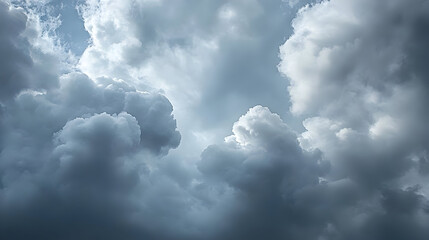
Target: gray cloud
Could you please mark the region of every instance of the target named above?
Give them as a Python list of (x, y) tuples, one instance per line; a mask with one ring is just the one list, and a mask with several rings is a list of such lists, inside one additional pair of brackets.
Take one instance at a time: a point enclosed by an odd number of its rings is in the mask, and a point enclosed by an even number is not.
[(0, 99), (3, 100), (9, 98), (21, 90), (29, 85), (28, 80), (28, 76), (26, 76), (26, 69), (31, 68), (32, 61), (27, 52), (20, 50), (20, 45), (26, 45), (25, 41), (19, 38), (19, 34), (25, 29), (27, 18), (25, 14), (21, 11), (16, 9), (10, 9), (6, 3), (0, 1), (0, 31), (1, 35), (0, 42), (0, 51), (2, 56), (9, 56), (9, 59), (3, 59), (1, 63), (0, 76), (2, 87), (0, 91)]
[(43, 15), (46, 22), (42, 21), (42, 16), (36, 15), (35, 10), (29, 9), (18, 8), (1, 0), (0, 4), (1, 18), (0, 31), (1, 35), (0, 40), (0, 52), (2, 56), (6, 56), (1, 60), (0, 67), (2, 88), (0, 90), (0, 101), (4, 102), (16, 96), (20, 91), (28, 89), (43, 91), (50, 88), (54, 88), (58, 86), (58, 76), (66, 71), (70, 71), (70, 61), (72, 56), (61, 47), (54, 37), (50, 36), (55, 24), (57, 24), (56, 19), (51, 16)]
[(139, 174), (148, 170), (146, 160), (159, 158), (178, 146), (180, 139), (172, 113), (173, 108), (169, 101), (161, 94), (138, 91), (133, 87), (121, 80), (108, 78), (91, 79), (79, 72), (73, 72), (59, 76), (62, 69), (58, 69), (58, 64), (51, 65), (52, 61), (60, 59), (37, 44), (45, 43), (37, 39), (39, 32), (32, 32), (38, 29), (26, 19), (31, 19), (24, 10), (18, 10), (1, 2), (1, 16), (7, 19), (1, 23), (2, 36), (7, 44), (1, 46), (2, 51), (13, 51), (11, 57), (1, 70), (5, 74), (1, 79), (5, 91), (2, 95), (0, 129), (0, 237), (7, 239), (28, 239), (29, 237), (39, 239), (88, 239), (103, 236), (107, 239), (128, 238), (139, 238), (143, 236), (150, 236), (149, 231), (131, 219), (135, 208), (142, 209), (132, 199), (140, 192), (143, 182)]
[(428, 22), (429, 4), (425, 1), (378, 1), (326, 1), (302, 9), (293, 23), (294, 33), (280, 49), (282, 61), (278, 69), (290, 79), (291, 112), (308, 118), (303, 123), (306, 130), (299, 138), (301, 146), (308, 150), (320, 149), (325, 159), (331, 162), (332, 170), (326, 178), (333, 179), (349, 178), (365, 190), (360, 203), (365, 202), (370, 212), (361, 209), (348, 218), (352, 219), (360, 215), (362, 219), (355, 223), (344, 220), (344, 216), (331, 222), (331, 234), (326, 239), (423, 239), (427, 233), (423, 226), (428, 216), (426, 192), (414, 187), (407, 189), (412, 183), (426, 185), (422, 182), (407, 183), (407, 177), (419, 175), (424, 164), (424, 157), (428, 144), (428, 132), (425, 126), (429, 116), (425, 106), (427, 100), (427, 71), (420, 67), (423, 59), (428, 57), (424, 43), (427, 37), (424, 28)]
[[(424, 239), (427, 233), (424, 223), (429, 217), (427, 210), (428, 201), (425, 196), (421, 195), (416, 187), (400, 190), (395, 184), (377, 185), (377, 180), (370, 178), (365, 181), (353, 175), (339, 180), (322, 180), (326, 177), (330, 178), (329, 165), (319, 151), (309, 152), (301, 149), (297, 137), (277, 115), (273, 114), (266, 108), (258, 106), (251, 109), (234, 124), (233, 135), (227, 137), (224, 144), (210, 146), (204, 151), (198, 167), (206, 180), (206, 188), (215, 188), (224, 195), (232, 194), (234, 198), (226, 200), (235, 207), (223, 215), (227, 224), (215, 232), (214, 239), (259, 239), (263, 238), (276, 239), (292, 238), (305, 239), (408, 239)], [(367, 166), (366, 170), (371, 171), (372, 166)], [(373, 185), (368, 186), (368, 181), (372, 181)]]
[(54, 158), (58, 161), (59, 173), (60, 177), (64, 178), (63, 183), (67, 188), (70, 181), (70, 187), (74, 187), (72, 183), (77, 183), (76, 187), (80, 190), (93, 187), (102, 190), (107, 186), (112, 187), (119, 184), (118, 189), (126, 189), (126, 187), (121, 186), (123, 181), (121, 180), (122, 176), (117, 176), (121, 169), (126, 167), (127, 155), (132, 155), (138, 148), (140, 141), (140, 128), (135, 118), (125, 112), (118, 115), (110, 115), (103, 113), (86, 119), (78, 118), (68, 122), (61, 131), (55, 134), (54, 142), (55, 147), (53, 151)]
[(312, 239), (320, 225), (309, 223), (310, 219), (302, 219), (304, 214), (294, 206), (298, 192), (307, 187), (314, 187), (318, 185), (318, 176), (322, 174), (324, 168), (320, 164), (320, 154), (306, 152), (301, 149), (295, 135), (277, 115), (273, 114), (266, 108), (256, 106), (234, 124), (233, 131), (234, 135), (229, 136), (223, 145), (210, 146), (203, 152), (201, 161), (197, 166), (208, 179), (216, 184), (224, 184), (233, 189), (238, 207), (227, 214), (228, 225), (224, 231), (219, 231), (219, 236), (214, 238), (231, 239), (259, 239), (263, 238), (280, 239), (288, 236), (303, 239)]
[[(167, 3), (156, 1), (90, 1), (80, 9), (92, 41), (80, 60), (78, 71), (65, 58), (60, 45), (53, 44), (55, 37), (48, 34), (35, 9), (18, 10), (0, 1), (1, 51), (13, 56), (0, 67), (1, 83), (5, 88), (0, 94), (0, 238), (9, 239), (225, 239), (301, 239), (305, 240), (382, 239), (425, 239), (429, 233), (425, 226), (429, 219), (427, 178), (428, 140), (427, 82), (428, 74), (425, 64), (429, 5), (426, 1), (382, 1), (332, 0), (319, 2), (302, 8), (293, 22), (294, 33), (280, 48), (281, 64), (277, 67), (290, 81), (291, 112), (297, 116), (292, 122), (304, 117), (304, 133), (285, 123), (286, 112), (274, 113), (287, 108), (288, 96), (276, 72), (278, 46), (285, 40), (291, 15), (285, 15), (289, 8), (277, 1), (247, 1), (225, 2), (200, 1)], [(161, 93), (143, 91), (162, 88), (175, 105), (175, 112), (186, 122), (184, 136), (195, 136), (184, 149), (175, 150), (181, 141), (170, 101)], [(237, 120), (232, 126), (232, 134), (220, 142), (210, 135), (225, 136), (230, 121)], [(254, 104), (243, 116), (237, 117)], [(269, 108), (258, 105), (266, 102)], [(204, 151), (199, 150), (208, 143)]]
[[(180, 128), (187, 140), (182, 144), (197, 145), (203, 141), (189, 132), (208, 135), (210, 130), (217, 140), (227, 133), (226, 129), (240, 116), (238, 110), (247, 109), (258, 104), (266, 105), (283, 116), (287, 115), (288, 97), (285, 91), (287, 86), (275, 67), (278, 62), (278, 47), (291, 32), (287, 24), (293, 17), (292, 11), (286, 2), (275, 0), (265, 1), (254, 0), (250, 1), (192, 1), (158, 2), (136, 1), (106, 2), (87, 1), (82, 10), (86, 28), (94, 41), (86, 50), (80, 60), (80, 68), (91, 77), (106, 75), (118, 77), (127, 80), (138, 79), (137, 85), (145, 84), (156, 89), (162, 88), (175, 107)], [(211, 143), (204, 142), (204, 147)]]
[[(301, 137), (301, 143), (308, 148), (318, 148), (331, 158), (348, 168), (352, 173), (369, 180), (370, 184), (381, 181), (398, 177), (405, 173), (412, 164), (411, 155), (417, 155), (427, 149), (428, 140), (428, 132), (425, 126), (428, 119), (427, 111), (425, 105), (427, 101), (427, 72), (420, 67), (423, 58), (427, 57), (424, 42), (427, 37), (423, 28), (429, 21), (427, 14), (429, 5), (424, 1), (395, 1), (383, 2), (329, 1), (302, 10), (294, 21), (295, 32), (281, 48), (282, 61), (278, 68), (292, 80), (289, 89), (292, 102), (291, 110), (297, 114), (306, 114), (311, 117), (303, 123), (307, 130)], [(421, 49), (418, 54), (415, 48)]]

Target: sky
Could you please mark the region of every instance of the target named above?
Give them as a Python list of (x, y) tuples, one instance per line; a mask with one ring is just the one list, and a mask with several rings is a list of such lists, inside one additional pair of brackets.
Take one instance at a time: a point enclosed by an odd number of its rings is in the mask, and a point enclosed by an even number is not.
[(257, 240), (262, 239), (339, 240), (425, 240), (429, 234), (429, 107), (429, 0), (122, 0), (0, 0), (0, 239), (87, 240), (93, 239), (156, 240)]

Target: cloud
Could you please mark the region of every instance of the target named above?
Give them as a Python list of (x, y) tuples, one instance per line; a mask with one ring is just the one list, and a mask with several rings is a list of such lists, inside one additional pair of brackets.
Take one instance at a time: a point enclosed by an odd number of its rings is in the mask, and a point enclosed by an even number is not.
[[(339, 1), (332, 0), (302, 8), (293, 22), (294, 33), (280, 48), (281, 62), (278, 69), (290, 80), (289, 91), (292, 103), (291, 110), (294, 114), (307, 118), (303, 123), (306, 130), (299, 137), (300, 146), (308, 150), (320, 150), (323, 154), (323, 158), (331, 163), (331, 172), (325, 176), (330, 181), (336, 182), (343, 178), (348, 179), (359, 187), (358, 202), (350, 203), (347, 207), (334, 210), (340, 214), (329, 220), (329, 226), (326, 230), (326, 239), (424, 239), (426, 232), (422, 224), (428, 219), (426, 191), (412, 185), (425, 185), (423, 178), (418, 177), (428, 144), (429, 136), (426, 127), (428, 116), (426, 107), (428, 87), (427, 83), (428, 73), (421, 65), (428, 56), (424, 43), (427, 39), (424, 28), (429, 22), (427, 15), (429, 5), (424, 1)], [(357, 210), (350, 215), (350, 208), (353, 204)], [(409, 181), (410, 177), (420, 179), (416, 181)], [(324, 204), (334, 201), (334, 197)], [(400, 206), (411, 206), (405, 209)]]
[(142, 173), (148, 171), (151, 160), (157, 160), (179, 145), (181, 137), (176, 128), (176, 122), (172, 114), (173, 106), (162, 94), (139, 91), (122, 80), (108, 77), (93, 79), (80, 72), (60, 67), (63, 63), (51, 63), (64, 60), (62, 51), (47, 50), (53, 40), (40, 29), (37, 23), (38, 17), (31, 9), (19, 9), (0, 2), (1, 17), (5, 19), (0, 26), (2, 42), (1, 51), (12, 55), (1, 66), (3, 90), (1, 94), (0, 118), (0, 234), (3, 238), (26, 239), (30, 237), (48, 239), (87, 239), (99, 236), (114, 239), (121, 237), (136, 238), (149, 234), (147, 229), (138, 230), (142, 226), (132, 220), (133, 209), (143, 209), (133, 199), (139, 195), (144, 184)]
[[(290, 82), (291, 110), (295, 117), (286, 113), (289, 97), (276, 69), (278, 48), (289, 32), (285, 3), (280, 1), (175, 1), (107, 1), (89, 0), (79, 7), (92, 41), (75, 67), (54, 34), (59, 20), (27, 2), (23, 9), (0, 3), (0, 32), (0, 51), (13, 55), (0, 68), (1, 80), (5, 90), (0, 92), (0, 237), (7, 239), (215, 239), (369, 239), (425, 239), (429, 233), (425, 226), (429, 219), (427, 179), (428, 139), (427, 84), (426, 49), (429, 5), (421, 0), (404, 1), (336, 0), (318, 2), (301, 8), (293, 22), (293, 33), (280, 48), (279, 70)], [(179, 134), (175, 115), (186, 123)], [(303, 117), (304, 131), (293, 127)]]
[[(233, 129), (233, 135), (227, 137), (224, 144), (210, 146), (203, 152), (201, 161), (198, 165), (199, 170), (207, 177), (208, 181), (212, 181), (216, 184), (225, 184), (225, 186), (233, 189), (238, 206), (229, 213), (227, 219), (229, 226), (223, 231), (219, 231), (217, 238), (228, 239), (258, 239), (263, 238), (280, 239), (286, 236), (307, 239), (308, 233), (321, 226), (300, 222), (299, 217), (307, 218), (293, 207), (296, 195), (304, 188), (318, 186), (318, 176), (322, 174), (324, 168), (320, 164), (320, 154), (308, 152), (301, 149), (295, 135), (283, 121), (277, 115), (270, 112), (268, 108), (257, 106), (252, 108), (235, 123)], [(301, 232), (305, 227), (308, 232)]]
[[(225, 225), (218, 224), (219, 228), (214, 235), (214, 239), (259, 239), (263, 238), (274, 239), (294, 238), (299, 239), (382, 239), (392, 238), (405, 239), (409, 237), (422, 240), (427, 233), (424, 226), (425, 219), (429, 217), (426, 210), (428, 200), (418, 192), (418, 188), (399, 189), (394, 185), (369, 187), (359, 179), (353, 179), (353, 176), (335, 180), (323, 180), (332, 174), (323, 154), (317, 150), (309, 151), (302, 149), (296, 135), (277, 115), (272, 113), (265, 107), (257, 106), (252, 108), (234, 124), (233, 135), (227, 137), (224, 144), (209, 146), (203, 153), (198, 168), (204, 176), (205, 181), (201, 189), (219, 191), (220, 198), (213, 205), (234, 206), (226, 212), (220, 212)], [(225, 195), (234, 196), (226, 199)]]
[(2, 58), (0, 66), (1, 81), (2, 87), (0, 91), (0, 101), (4, 102), (14, 97), (23, 90), (30, 89), (34, 89), (42, 91), (57, 86), (58, 76), (66, 71), (70, 71), (70, 66), (73, 56), (65, 51), (57, 41), (56, 37), (51, 35), (59, 21), (48, 14), (43, 15), (44, 21), (42, 21), (42, 16), (37, 14), (35, 10), (23, 3), (25, 10), (21, 7), (16, 7), (1, 0), (0, 4), (1, 18), (0, 30), (1, 34), (0, 41), (0, 51), (2, 55), (7, 57)]
[(428, 56), (423, 43), (427, 38), (424, 28), (429, 22), (427, 15), (429, 5), (424, 1), (400, 1), (378, 2), (348, 0), (350, 1), (327, 1), (301, 9), (293, 23), (295, 33), (280, 47), (282, 60), (278, 69), (290, 79), (289, 91), (292, 103), (291, 112), (309, 117), (303, 124), (307, 130), (301, 137), (302, 146), (320, 149), (333, 161), (350, 170), (350, 174), (364, 176), (373, 185), (378, 182), (402, 176), (413, 165), (410, 156), (426, 150), (428, 141), (428, 132), (425, 126), (428, 119), (428, 114), (424, 103), (428, 101), (427, 96), (428, 87), (425, 79), (429, 76), (427, 71), (421, 67), (422, 59)]
[(122, 181), (118, 175), (117, 171), (124, 167), (127, 155), (132, 155), (138, 148), (140, 141), (140, 128), (135, 118), (125, 112), (118, 115), (110, 115), (103, 113), (87, 118), (77, 118), (68, 122), (55, 136), (53, 140), (55, 144), (53, 152), (54, 157), (58, 162), (61, 178), (65, 178), (64, 183), (68, 188), (69, 183), (73, 187), (75, 182), (80, 189), (91, 187), (103, 189), (107, 186), (111, 187), (117, 185), (121, 188)]
[(1, 35), (0, 42), (1, 48), (0, 50), (3, 56), (10, 56), (10, 59), (4, 59), (0, 65), (1, 77), (0, 77), (2, 86), (0, 94), (0, 99), (3, 100), (12, 96), (28, 85), (28, 76), (25, 76), (25, 69), (31, 68), (32, 62), (31, 58), (23, 51), (19, 49), (19, 44), (25, 44), (25, 41), (21, 40), (18, 36), (25, 28), (27, 17), (21, 10), (10, 8), (5, 2), (0, 2), (1, 23), (0, 28)]
[(288, 114), (284, 106), (288, 101), (288, 97), (285, 93), (286, 85), (276, 68), (278, 61), (278, 47), (290, 33), (290, 28), (287, 24), (293, 17), (287, 4), (279, 0), (262, 1), (258, 0), (244, 1), (177, 1), (173, 3), (165, 1), (87, 1), (80, 7), (86, 27), (93, 40), (81, 57), (79, 64), (80, 69), (91, 77), (107, 76), (120, 78), (132, 83), (137, 87), (162, 89), (175, 107), (180, 130), (184, 136), (183, 147), (194, 148), (199, 145), (199, 152), (214, 141), (221, 141), (233, 122), (240, 116), (238, 109), (243, 110), (259, 104), (265, 105), (282, 115)]

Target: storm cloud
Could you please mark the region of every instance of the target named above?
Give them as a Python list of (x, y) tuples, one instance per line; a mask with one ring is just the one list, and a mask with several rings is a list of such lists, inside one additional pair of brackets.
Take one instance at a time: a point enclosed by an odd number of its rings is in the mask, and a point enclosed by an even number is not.
[(257, 1), (126, 1), (92, 0), (74, 2), (79, 19), (91, 38), (81, 56), (70, 49), (74, 37), (61, 38), (62, 13), (69, 14), (61, 1), (0, 1), (0, 239), (7, 239), (227, 239), (247, 239), (358, 240), (403, 239), (424, 240), (428, 237), (429, 205), (429, 139), (428, 82), (429, 2), (425, 0), (403, 0)]

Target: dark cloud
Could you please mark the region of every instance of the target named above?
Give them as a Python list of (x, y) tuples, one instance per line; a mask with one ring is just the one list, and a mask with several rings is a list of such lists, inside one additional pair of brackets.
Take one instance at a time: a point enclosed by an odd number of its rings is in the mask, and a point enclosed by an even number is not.
[(171, 116), (173, 108), (168, 99), (161, 95), (142, 94), (135, 92), (134, 93), (130, 93), (125, 96), (124, 110), (136, 117), (137, 120), (142, 129), (141, 138), (141, 144), (147, 147), (158, 153), (166, 153), (172, 147), (177, 147), (180, 141), (180, 135), (176, 130), (176, 121)]
[[(310, 239), (305, 236), (312, 231), (320, 226), (305, 223), (308, 219), (301, 221), (303, 217), (298, 209), (294, 209), (295, 195), (302, 189), (306, 187), (312, 187), (318, 184), (318, 176), (322, 173), (323, 167), (319, 166), (319, 155), (301, 151), (296, 136), (278, 116), (272, 113), (266, 108), (258, 106), (251, 109), (234, 124), (233, 135), (227, 138), (226, 143), (220, 146), (210, 146), (203, 152), (201, 161), (197, 166), (208, 179), (216, 184), (225, 184), (234, 190), (239, 207), (228, 214), (228, 227), (223, 231), (219, 231), (218, 239), (259, 239), (263, 238), (278, 239), (289, 236), (304, 239)], [(306, 231), (301, 232), (305, 227)]]
[[(0, 238), (9, 239), (89, 239), (101, 237), (108, 239), (116, 239), (120, 238), (133, 239), (150, 236), (149, 231), (131, 218), (138, 205), (132, 199), (139, 193), (142, 186), (141, 173), (149, 171), (143, 159), (152, 159), (167, 154), (169, 150), (178, 146), (180, 139), (172, 113), (173, 108), (169, 101), (161, 94), (138, 91), (133, 87), (122, 81), (108, 78), (91, 79), (79, 72), (73, 72), (57, 77), (52, 85), (44, 89), (40, 87), (49, 81), (40, 84), (36, 83), (44, 73), (38, 66), (57, 68), (58, 64), (50, 65), (52, 58), (30, 44), (37, 44), (23, 35), (32, 31), (32, 24), (26, 23), (25, 11), (16, 9), (1, 2), (2, 17), (7, 19), (1, 23), (4, 38), (9, 38), (7, 43), (16, 44), (23, 42), (23, 48), (2, 44), (2, 51), (15, 51), (7, 63), (1, 79), (7, 81), (3, 84), (5, 93), (0, 112)], [(21, 59), (26, 59), (27, 65), (19, 69), (14, 66), (22, 66)], [(22, 79), (12, 77), (19, 74), (23, 74)], [(22, 84), (16, 88), (12, 88), (12, 84)], [(20, 23), (20, 28), (15, 29), (15, 23)]]
[[(27, 158), (30, 162), (33, 157), (45, 154), (40, 148), (51, 148), (53, 133), (60, 131), (67, 122), (79, 117), (86, 117), (105, 112), (109, 114), (117, 114), (129, 110), (135, 117), (138, 122), (141, 134), (138, 135), (139, 143), (143, 149), (155, 154), (166, 154), (169, 149), (177, 147), (180, 140), (180, 134), (175, 130), (176, 124), (171, 114), (172, 106), (161, 94), (139, 93), (124, 83), (119, 81), (104, 79), (104, 84), (96, 84), (82, 73), (72, 73), (61, 77), (60, 82), (60, 87), (44, 93), (34, 92), (25, 92), (16, 97), (14, 101), (6, 105), (3, 115), (3, 126), (5, 130), (2, 135), (4, 145), (2, 151), (5, 161), (13, 161), (15, 155), (24, 155), (22, 161)], [(31, 154), (27, 155), (22, 151), (18, 150), (24, 146)], [(157, 121), (152, 120), (155, 117)]]
[[(48, 37), (50, 29), (49, 23), (42, 22), (40, 17), (33, 13), (1, 1), (0, 4), (1, 21), (0, 26), (0, 52), (3, 57), (0, 63), (0, 79), (2, 86), (0, 90), (0, 101), (6, 101), (12, 98), (22, 91), (29, 89), (42, 91), (51, 88), (57, 87), (58, 81), (58, 76), (66, 70), (70, 68), (68, 62), (69, 54), (62, 49), (53, 39)], [(47, 19), (50, 21), (55, 21), (52, 19)]]
[[(11, 8), (5, 2), (0, 2), (0, 52), (3, 57), (0, 63), (0, 77), (1, 81), (0, 100), (4, 100), (13, 96), (21, 90), (29, 85), (27, 73), (28, 69), (32, 67), (32, 61), (27, 52), (20, 49), (27, 44), (22, 38), (21, 40), (19, 36), (26, 27), (27, 18), (23, 11)], [(6, 59), (5, 56), (9, 56)]]
[(140, 133), (140, 128), (135, 118), (128, 114), (124, 113), (117, 115), (110, 115), (103, 113), (86, 119), (78, 118), (68, 122), (60, 132), (56, 133), (54, 139), (55, 147), (53, 151), (54, 158), (58, 161), (60, 177), (66, 179), (62, 181), (64, 185), (77, 183), (77, 186), (80, 190), (93, 187), (102, 191), (106, 186), (113, 187), (118, 184), (118, 189), (126, 189), (122, 184), (122, 174), (118, 174), (122, 169), (127, 167), (125, 161), (128, 155), (132, 155), (137, 149), (139, 145)]
[[(307, 152), (300, 147), (296, 136), (277, 115), (273, 114), (266, 108), (258, 106), (251, 109), (234, 124), (233, 131), (234, 135), (227, 137), (224, 144), (211, 146), (204, 151), (198, 167), (207, 182), (206, 187), (211, 186), (224, 194), (231, 192), (234, 197), (228, 200), (236, 203), (235, 207), (224, 214), (226, 225), (217, 230), (214, 239), (283, 239), (287, 238), (306, 239), (424, 239), (427, 233), (424, 223), (429, 217), (427, 210), (428, 199), (418, 193), (418, 186), (402, 190), (393, 185), (377, 185), (377, 180), (370, 177), (364, 181), (360, 178), (369, 177), (364, 175), (356, 179), (355, 176), (333, 181), (325, 181), (322, 177), (329, 177), (329, 164), (325, 162), (319, 152)], [(366, 166), (366, 171), (372, 171), (373, 166)], [(387, 174), (388, 169), (378, 174)], [(389, 168), (386, 161), (384, 167)], [(374, 185), (368, 185), (370, 180)]]

